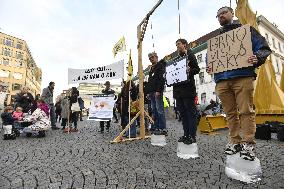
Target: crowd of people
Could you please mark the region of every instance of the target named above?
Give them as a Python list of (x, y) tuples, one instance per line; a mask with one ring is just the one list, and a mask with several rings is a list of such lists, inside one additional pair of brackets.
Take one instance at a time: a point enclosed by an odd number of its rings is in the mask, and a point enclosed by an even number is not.
[[(248, 160), (254, 160), (255, 156), (254, 151), (255, 145), (254, 136), (256, 128), (253, 104), (253, 95), (254, 87), (253, 82), (256, 77), (255, 69), (264, 63), (271, 51), (264, 37), (261, 36), (258, 31), (251, 27), (251, 38), (253, 54), (247, 60), (252, 66), (244, 68), (220, 72), (214, 74), (214, 79), (216, 83), (216, 92), (222, 104), (222, 107), (228, 119), (229, 133), (230, 140), (225, 149), (226, 154), (230, 155), (240, 152), (242, 158)], [(61, 125), (64, 132), (78, 132), (78, 118), (82, 119), (82, 109), (84, 109), (84, 101), (80, 98), (78, 89), (74, 87), (63, 97), (54, 104), (53, 99), (54, 82), (50, 82), (48, 87), (43, 89), (42, 94), (34, 97), (25, 86), (16, 96), (14, 107), (7, 106), (1, 116), (3, 121), (3, 125), (11, 128), (15, 121), (24, 120), (25, 114), (31, 114), (31, 118), (34, 122), (30, 129), (37, 129), (43, 127), (48, 127), (49, 121), (52, 129), (57, 131), (56, 121), (61, 121)], [(182, 122), (183, 134), (177, 141), (189, 145), (196, 142), (196, 135), (198, 120), (200, 113), (197, 108), (196, 89), (194, 75), (198, 74), (200, 70), (195, 56), (192, 51), (188, 48), (188, 42), (184, 39), (179, 38), (175, 43), (178, 54), (178, 58), (186, 58), (186, 70), (188, 78), (185, 82), (177, 83), (173, 84), (173, 96), (175, 100), (174, 104), (177, 117)], [(148, 81), (144, 83), (144, 101), (149, 113), (155, 122), (150, 125), (146, 120), (147, 128), (155, 135), (168, 135), (164, 108), (168, 106), (163, 93), (165, 89), (165, 82), (166, 58), (159, 59), (156, 52), (152, 52), (147, 55), (150, 61)], [(133, 81), (125, 81), (119, 94), (113, 114), (117, 123), (116, 108), (120, 114), (122, 130), (123, 130), (139, 110), (137, 104), (139, 87), (135, 85)], [(218, 10), (217, 15), (218, 20), (221, 26), (220, 34), (241, 27), (241, 24), (234, 24), (233, 19), (234, 13), (232, 8), (228, 7), (223, 7)], [(131, 126), (130, 132), (126, 132), (124, 136), (136, 137), (139, 118)], [(203, 113), (208, 110), (212, 110), (212, 115), (221, 110), (219, 104), (212, 100), (210, 104)], [(100, 133), (104, 133), (106, 126), (106, 131), (109, 131), (111, 121), (100, 121)], [(106, 88), (101, 92), (104, 94), (113, 94), (116, 92), (110, 88), (110, 83), (108, 80), (105, 84)], [(208, 66), (206, 71), (211, 72)], [(239, 133), (242, 132), (243, 138)]]

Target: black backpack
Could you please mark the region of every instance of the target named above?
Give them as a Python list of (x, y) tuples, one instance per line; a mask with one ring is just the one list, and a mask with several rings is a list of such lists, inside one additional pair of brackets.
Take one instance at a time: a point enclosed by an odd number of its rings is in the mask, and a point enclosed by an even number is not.
[(255, 138), (257, 139), (266, 140), (270, 140), (271, 138), (271, 129), (270, 124), (264, 123), (266, 124), (258, 124), (256, 125), (256, 129)]

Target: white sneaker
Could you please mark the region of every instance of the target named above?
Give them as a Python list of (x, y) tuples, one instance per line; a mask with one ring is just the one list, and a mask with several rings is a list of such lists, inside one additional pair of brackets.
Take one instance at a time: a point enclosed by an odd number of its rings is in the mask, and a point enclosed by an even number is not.
[(226, 145), (225, 154), (230, 155), (236, 154), (237, 153), (241, 151), (242, 150), (242, 146), (241, 144), (237, 144), (229, 143)]
[(254, 161), (255, 157), (255, 145), (253, 144), (243, 144), (243, 147), (240, 153), (240, 157), (243, 159), (251, 161)]

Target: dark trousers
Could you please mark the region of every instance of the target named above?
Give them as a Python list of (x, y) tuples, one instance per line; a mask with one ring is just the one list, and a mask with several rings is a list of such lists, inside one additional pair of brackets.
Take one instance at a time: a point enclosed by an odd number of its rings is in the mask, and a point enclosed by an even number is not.
[(64, 129), (67, 123), (67, 118), (62, 118), (62, 119), (61, 125)]
[(116, 114), (116, 109), (113, 109), (113, 117), (114, 117), (117, 122), (118, 120), (118, 118)]
[(194, 138), (196, 137), (197, 124), (196, 119), (196, 107), (194, 102), (194, 98), (177, 98), (176, 100), (177, 108), (180, 114), (182, 121), (183, 128), (184, 132), (184, 136), (188, 137), (190, 136)]
[(104, 131), (104, 123), (106, 122), (106, 129), (109, 130), (110, 126), (110, 121), (104, 121), (100, 121), (100, 127), (101, 131)]
[(70, 120), (69, 120), (72, 124), (73, 122), (73, 126), (76, 130), (77, 128), (78, 116), (78, 112), (73, 112), (71, 113), (70, 114)]

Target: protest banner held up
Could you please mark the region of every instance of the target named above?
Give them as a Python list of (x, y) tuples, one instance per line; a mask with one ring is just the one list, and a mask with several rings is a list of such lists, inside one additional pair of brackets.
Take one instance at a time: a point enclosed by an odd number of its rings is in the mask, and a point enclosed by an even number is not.
[(88, 83), (92, 83), (97, 81), (101, 81), (114, 79), (118, 79), (123, 78), (124, 74), (124, 61), (122, 60), (109, 65), (88, 69), (68, 69), (68, 84), (83, 83), (81, 82)]
[(209, 69), (209, 73), (216, 73), (223, 72), (228, 70), (232, 70), (244, 67), (248, 67), (253, 65), (248, 63), (248, 57), (253, 55), (252, 49), (251, 34), (249, 25), (246, 25), (222, 34), (212, 38), (207, 42), (208, 46), (207, 51), (208, 55), (207, 56), (208, 60), (207, 65)]
[(111, 120), (113, 116), (113, 108), (116, 100), (114, 94), (109, 95), (103, 94), (92, 95), (91, 105), (89, 109), (89, 115), (88, 119), (91, 120), (100, 121), (104, 121)]
[(186, 62), (187, 64), (187, 59), (185, 58), (181, 58), (183, 59), (176, 60), (171, 63), (168, 64), (166, 68), (166, 83), (168, 86), (172, 86), (172, 85), (186, 81), (188, 79), (187, 76), (187, 68)]

